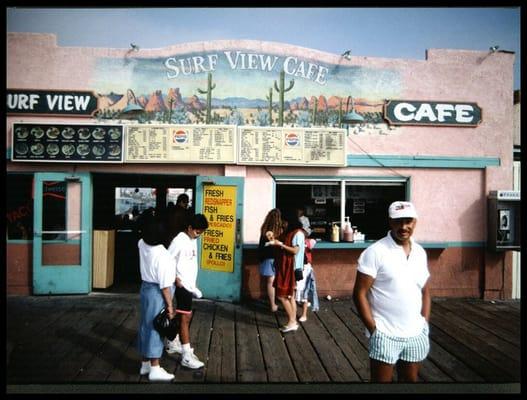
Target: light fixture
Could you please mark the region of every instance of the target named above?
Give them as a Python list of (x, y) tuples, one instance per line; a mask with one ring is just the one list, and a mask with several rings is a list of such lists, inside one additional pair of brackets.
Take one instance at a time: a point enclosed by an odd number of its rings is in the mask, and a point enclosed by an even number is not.
[[(346, 109), (346, 113), (342, 118), (342, 122), (346, 124), (359, 123), (364, 122), (364, 118), (360, 115), (354, 111), (354, 109), (353, 100), (351, 96), (348, 96)], [(348, 109), (350, 100), (352, 104), (350, 112), (348, 112)]]
[(345, 52), (341, 54), (341, 57), (343, 57), (348, 60), (351, 60), (351, 50), (346, 50)]

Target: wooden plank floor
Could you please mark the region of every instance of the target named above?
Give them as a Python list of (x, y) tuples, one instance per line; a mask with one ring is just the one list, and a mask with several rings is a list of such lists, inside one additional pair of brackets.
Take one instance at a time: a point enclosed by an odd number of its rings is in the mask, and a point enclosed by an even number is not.
[[(161, 364), (176, 375), (175, 383), (237, 384), (246, 383), (366, 383), (369, 378), (369, 363), (364, 328), (350, 299), (322, 300), (319, 313), (309, 313), (308, 319), (297, 332), (282, 334), (277, 328), (287, 321), (282, 309), (275, 314), (270, 313), (263, 301), (235, 304), (202, 300), (194, 301), (195, 311), (191, 326), (191, 341), (197, 355), (206, 365), (199, 371), (182, 368), (177, 357), (165, 354)], [(140, 358), (135, 349), (135, 340), (139, 317), (139, 296), (133, 293), (123, 294), (93, 293), (87, 296), (7, 296), (7, 350), (6, 381), (8, 385), (82, 383), (148, 383), (147, 379), (138, 375)], [(520, 383), (520, 301), (486, 301), (474, 299), (433, 299), (431, 319), (431, 351), (420, 372), (420, 382), (428, 383)]]

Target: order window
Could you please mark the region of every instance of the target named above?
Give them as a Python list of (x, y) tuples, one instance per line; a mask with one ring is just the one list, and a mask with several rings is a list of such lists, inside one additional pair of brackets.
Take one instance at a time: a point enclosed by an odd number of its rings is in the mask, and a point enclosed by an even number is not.
[(385, 236), (389, 229), (387, 211), (390, 204), (394, 201), (407, 199), (407, 178), (400, 179), (358, 180), (291, 180), (277, 181), (276, 190), (276, 207), (282, 210), (300, 207), (304, 208), (305, 214), (309, 219), (312, 231), (311, 237), (325, 241), (330, 239), (332, 224), (340, 225), (348, 216), (352, 226), (364, 234), (366, 240), (377, 240)]

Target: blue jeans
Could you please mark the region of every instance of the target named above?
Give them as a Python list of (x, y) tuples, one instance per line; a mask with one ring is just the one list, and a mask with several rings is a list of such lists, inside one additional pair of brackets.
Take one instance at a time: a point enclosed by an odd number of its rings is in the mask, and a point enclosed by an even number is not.
[[(159, 284), (151, 283), (142, 281), (140, 292), (140, 323), (137, 341), (137, 347), (140, 354), (145, 358), (160, 358), (163, 352), (164, 346), (163, 340), (153, 326), (153, 320), (157, 315), (165, 306), (165, 304)], [(174, 287), (172, 287), (172, 294), (174, 291)]]

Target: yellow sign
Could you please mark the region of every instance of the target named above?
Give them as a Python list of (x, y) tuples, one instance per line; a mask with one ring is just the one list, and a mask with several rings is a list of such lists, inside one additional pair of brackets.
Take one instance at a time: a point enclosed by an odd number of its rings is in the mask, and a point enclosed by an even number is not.
[(209, 228), (203, 233), (202, 240), (201, 260), (202, 268), (217, 271), (230, 272), (234, 272), (235, 231), (236, 217), (236, 186), (227, 186), (205, 185), (203, 199), (203, 213), (209, 222)]

